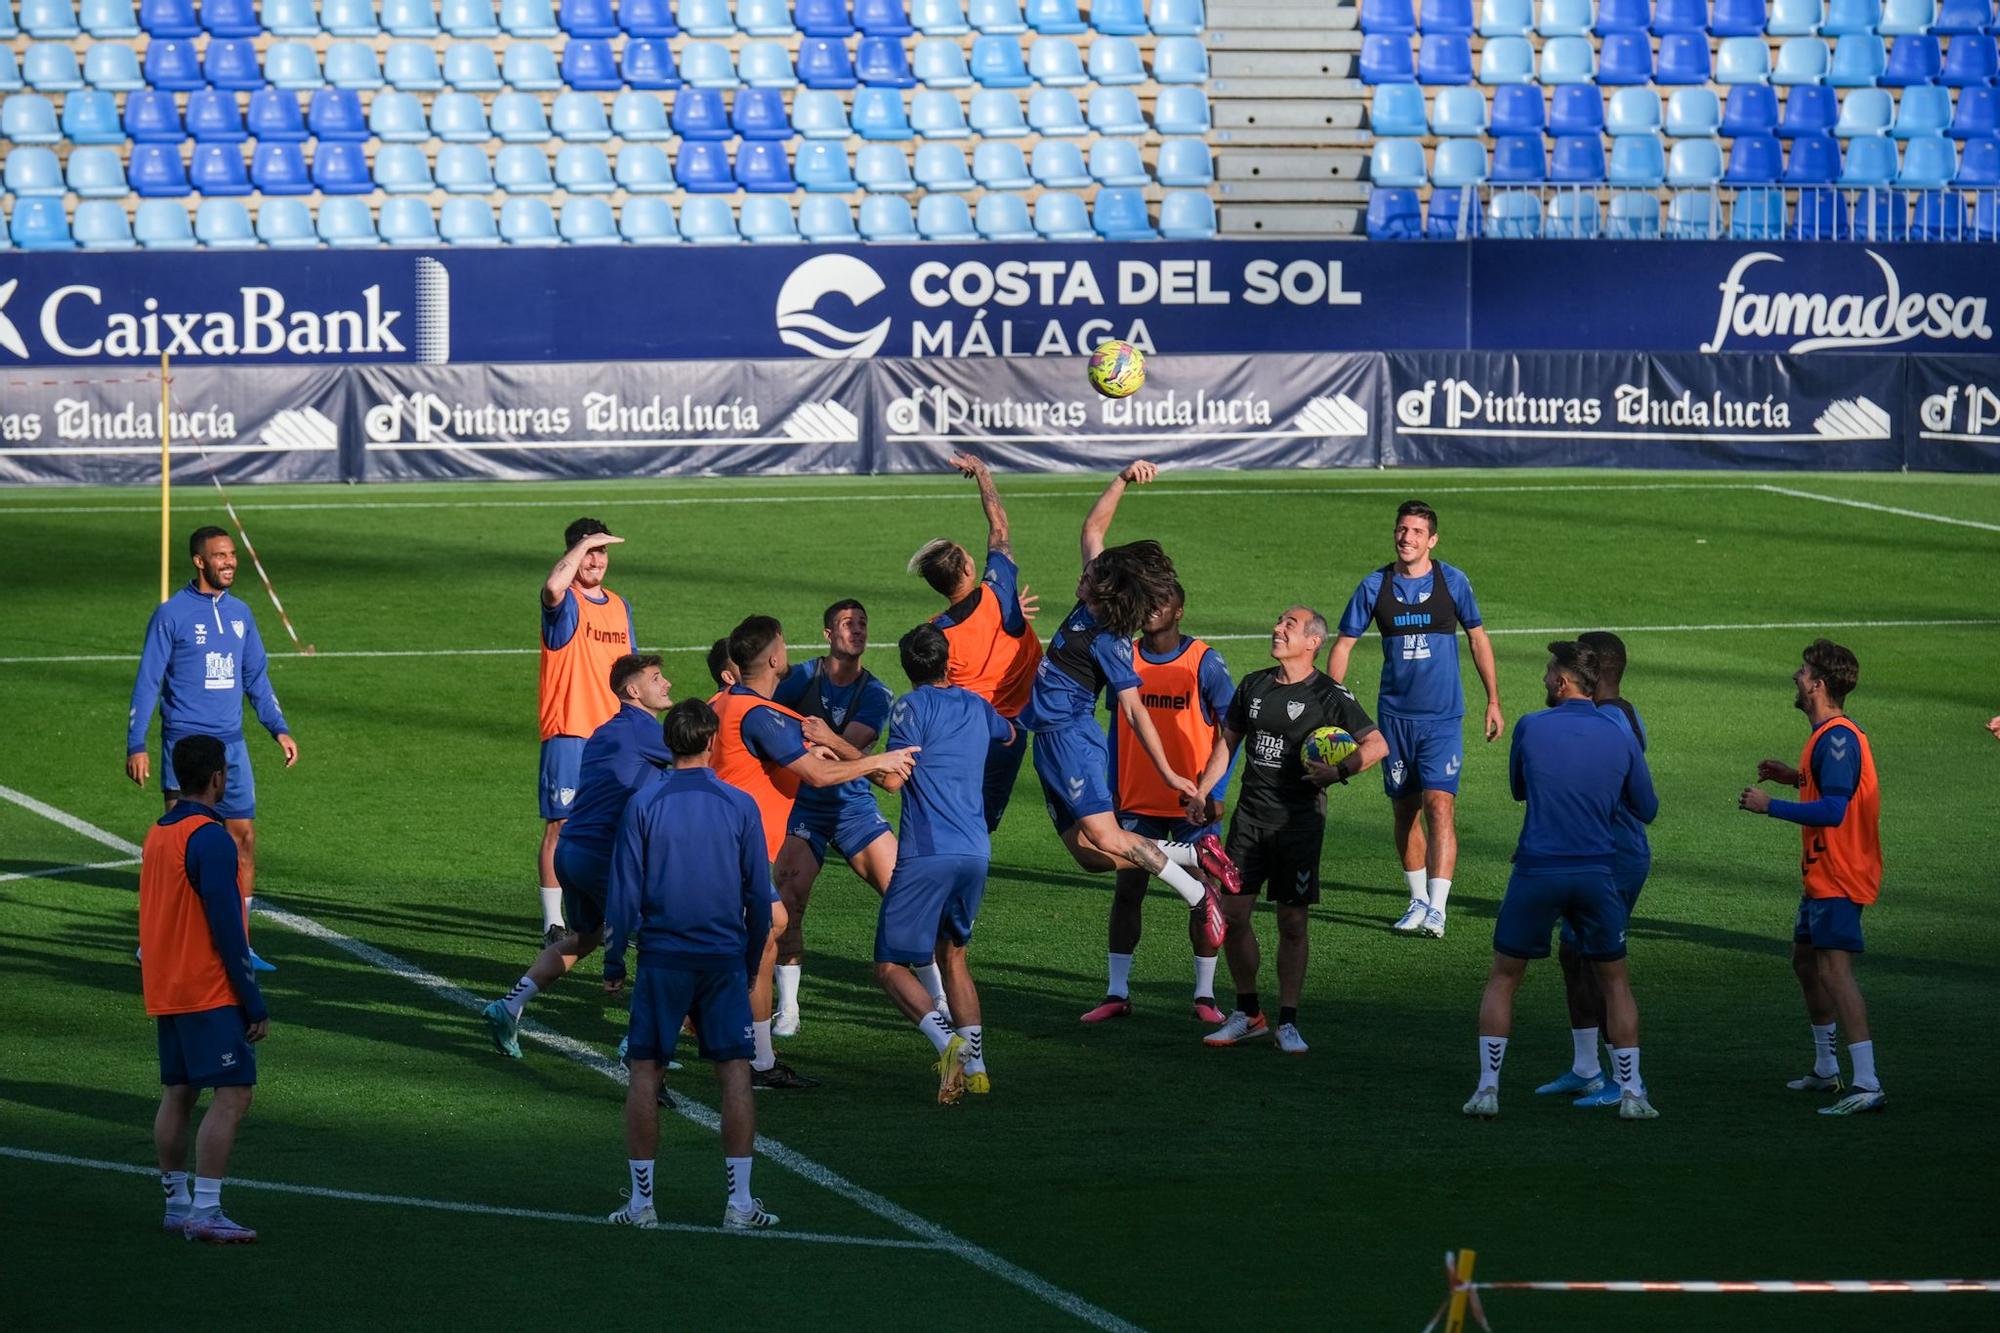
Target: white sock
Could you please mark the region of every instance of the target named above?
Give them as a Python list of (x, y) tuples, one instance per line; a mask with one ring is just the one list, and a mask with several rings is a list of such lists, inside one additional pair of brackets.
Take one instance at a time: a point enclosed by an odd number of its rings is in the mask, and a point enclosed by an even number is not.
[(798, 992), (802, 969), (802, 964), (775, 964), (774, 977), (776, 992), (776, 1007), (779, 1012), (796, 1012), (798, 1005)]
[(1179, 865), (1170, 860), (1157, 873), (1157, 877), (1179, 894), (1191, 909), (1201, 907), (1206, 897), (1206, 890), (1203, 884)]
[(1880, 1090), (1880, 1083), (1875, 1069), (1872, 1039), (1864, 1042), (1849, 1042), (1848, 1049), (1853, 1068), (1853, 1080), (1855, 1088), (1871, 1092)]
[(938, 1012), (934, 1011), (919, 1019), (917, 1025), (922, 1033), (930, 1040), (937, 1051), (942, 1053), (953, 1034), (953, 1030), (944, 1021)]
[(196, 1212), (218, 1211), (220, 1207), (220, 1195), (223, 1183), (221, 1179), (196, 1176), (193, 1193), (193, 1207)]
[(1574, 1051), (1572, 1071), (1578, 1077), (1588, 1079), (1598, 1077), (1602, 1072), (1597, 1050), (1599, 1029), (1595, 1027), (1571, 1029)]
[(160, 1178), (166, 1206), (185, 1208), (190, 1205), (191, 1199), (187, 1173), (183, 1171), (161, 1172)]
[(1129, 994), (1129, 975), (1134, 955), (1128, 953), (1122, 954), (1113, 952), (1108, 954), (1108, 966), (1109, 978), (1107, 992), (1108, 996), (1123, 998)]
[(1155, 844), (1172, 864), (1189, 869), (1199, 868), (1199, 856), (1193, 844), (1162, 839), (1156, 840)]
[(749, 1212), (753, 1206), (753, 1199), (750, 1190), (752, 1157), (725, 1157), (725, 1163), (730, 1206), (740, 1212)]
[(1426, 871), (1420, 867), (1419, 869), (1403, 871), (1407, 884), (1410, 901), (1428, 903)]
[(771, 1019), (753, 1022), (754, 1052), (752, 1067), (754, 1071), (767, 1071), (777, 1063), (771, 1035)]
[(1442, 912), (1446, 909), (1452, 883), (1450, 878), (1433, 877), (1428, 880), (1427, 895), (1429, 906), (1434, 910)]
[(635, 1212), (653, 1206), (654, 1162), (648, 1159), (628, 1159), (628, 1168), (630, 1179), (630, 1210)]
[(1617, 1085), (1622, 1092), (1644, 1095), (1645, 1087), (1640, 1074), (1640, 1048), (1634, 1047), (1612, 1049), (1614, 1077)]
[(502, 999), (502, 1003), (516, 1020), (520, 1019), (527, 1003), (539, 990), (538, 984), (525, 974)]
[(983, 1054), (982, 1025), (967, 1025), (956, 1030), (965, 1041), (968, 1049), (963, 1065), (967, 1073), (985, 1073), (986, 1069)]
[(1836, 1052), (1836, 1023), (1811, 1025), (1815, 1049), (1814, 1076), (1821, 1078), (1831, 1078), (1837, 1076), (1839, 1068)]
[(1200, 998), (1214, 998), (1214, 979), (1218, 961), (1216, 957), (1205, 957), (1196, 956), (1194, 960), (1195, 984), (1195, 997)]
[(562, 895), (561, 887), (541, 886), (540, 891), (544, 930), (553, 926), (564, 925)]
[(1480, 1080), (1478, 1091), (1498, 1091), (1500, 1072), (1508, 1044), (1508, 1037), (1488, 1037), (1483, 1035), (1479, 1038), (1480, 1048)]
[(924, 985), (932, 1000), (934, 1008), (946, 1007), (946, 996), (940, 970), (934, 958), (929, 962), (912, 968), (913, 972)]

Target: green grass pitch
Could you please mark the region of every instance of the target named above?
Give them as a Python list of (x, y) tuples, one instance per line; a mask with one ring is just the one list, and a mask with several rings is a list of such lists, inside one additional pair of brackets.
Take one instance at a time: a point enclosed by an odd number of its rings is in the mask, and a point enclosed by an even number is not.
[[(555, 1220), (231, 1187), (230, 1211), (265, 1233), (250, 1250), (201, 1251), (156, 1233), (157, 1187), (148, 1177), (0, 1155), (0, 1327), (151, 1327), (218, 1294), (230, 1322), (289, 1328), (664, 1321), (676, 1327), (1083, 1327), (1064, 1298), (1142, 1328), (1416, 1329), (1442, 1296), (1442, 1251), (1473, 1245), (1488, 1279), (2000, 1277), (1992, 1092), (2000, 952), (1993, 902), (2000, 749), (1982, 726), (2000, 703), (2000, 486), (1991, 477), (1463, 472), (1172, 475), (1127, 497), (1113, 539), (1162, 539), (1189, 587), (1188, 631), (1218, 637), (1238, 676), (1266, 660), (1258, 636), (1290, 601), (1336, 613), (1363, 572), (1386, 561), (1394, 503), (1420, 494), (1442, 512), (1440, 556), (1468, 570), (1496, 644), (1508, 717), (1539, 707), (1543, 643), (1559, 631), (1630, 626), (1627, 692), (1647, 717), (1662, 808), (1631, 955), (1657, 1123), (1631, 1125), (1532, 1096), (1570, 1054), (1556, 967), (1531, 968), (1493, 1124), (1458, 1115), (1476, 1076), (1475, 1012), (1519, 813), (1505, 793), (1505, 746), (1468, 741), (1450, 934), (1433, 944), (1386, 933), (1403, 900), (1376, 777), (1334, 793), (1302, 1024), (1310, 1056), (1200, 1046), (1180, 910), (1156, 892), (1134, 974), (1134, 1017), (1087, 1030), (1075, 1018), (1102, 994), (1108, 879), (1076, 872), (1053, 837), (1027, 774), (1001, 833), (973, 958), (984, 996), (994, 1095), (951, 1110), (933, 1105), (928, 1048), (872, 985), (873, 896), (839, 866), (823, 874), (810, 916), (803, 1031), (784, 1050), (824, 1088), (759, 1098), (760, 1131), (868, 1195), (759, 1161), (757, 1192), (810, 1242), (714, 1234), (723, 1186), (714, 1136), (676, 1116), (663, 1121), (661, 1215), (690, 1230), (627, 1234)], [(272, 673), (304, 754), (290, 773), (257, 731), (261, 897), (485, 998), (502, 993), (536, 953), (534, 597), (569, 518), (598, 514), (624, 536), (610, 575), (682, 695), (709, 690), (697, 649), (753, 610), (780, 615), (804, 654), (830, 600), (863, 597), (879, 649), (936, 606), (903, 562), (926, 537), (984, 534), (972, 485), (941, 477), (239, 489), (249, 533), (316, 658), (278, 657)], [(521, 1064), (495, 1057), (474, 1014), (329, 942), (259, 918), (274, 1026), (232, 1172), (253, 1181), (575, 1215), (609, 1212), (624, 1185), (619, 1087), (600, 1070), (535, 1042)], [(136, 871), (128, 865), (22, 877), (124, 855), (9, 799), (0, 809), (0, 1147), (148, 1167), (157, 1068), (134, 960)], [(157, 512), (145, 491), (0, 493), (0, 555), (14, 576), (0, 628), (0, 785), (133, 842), (159, 808), (123, 779), (120, 741), (139, 637), (156, 592)], [(1831, 1122), (1782, 1085), (1811, 1054), (1786, 950), (1798, 890), (1796, 830), (1734, 809), (1758, 758), (1797, 755), (1805, 732), (1786, 677), (1820, 629), (1858, 651), (1863, 679), (1850, 704), (1879, 757), (1888, 876), (1861, 967), (1891, 1106), (1885, 1115)], [(1991, 1329), (2000, 1296), (1749, 1297), (1497, 1294), (1487, 1308), (1503, 1329)], [(1051, 622), (1071, 596), (1078, 525), (1102, 478), (1004, 475), (1018, 557)], [(594, 960), (529, 1010), (557, 1034), (608, 1053), (624, 1013), (600, 994)], [(875, 1196), (1018, 1268), (1000, 1276), (950, 1248), (837, 1243), (910, 1239)], [(211, 490), (176, 493), (175, 536), (223, 516)], [(238, 584), (275, 652), (287, 642), (247, 560)], [(1368, 639), (1350, 682), (1372, 707), (1379, 648)], [(709, 1075), (694, 1065), (671, 1086), (712, 1105)], [(891, 650), (870, 664), (900, 684)]]

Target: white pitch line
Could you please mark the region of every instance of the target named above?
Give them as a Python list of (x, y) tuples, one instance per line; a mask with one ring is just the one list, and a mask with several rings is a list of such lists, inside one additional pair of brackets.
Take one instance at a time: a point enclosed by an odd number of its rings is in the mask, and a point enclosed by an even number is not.
[(140, 863), (138, 858), (127, 858), (119, 860), (80, 864), (0, 874), (0, 882), (47, 877), (57, 877), (80, 872), (130, 867)]
[(1828, 495), (1769, 484), (1759, 484), (1755, 489), (1768, 493), (1809, 500), (1921, 520), (2000, 533), (2000, 524), (1990, 523), (1841, 497)]
[[(348, 1190), (329, 1187), (228, 1177), (225, 1183), (232, 1188), (268, 1191), (344, 1201), (486, 1216), (600, 1226), (611, 1225), (603, 1216)], [(750, 1232), (664, 1221), (657, 1223), (656, 1230), (737, 1239), (774, 1240), (933, 1252), (940, 1248), (929, 1241), (847, 1236), (829, 1233), (776, 1230)], [(142, 1176), (158, 1176), (157, 1168), (0, 1145), (0, 1158)]]
[[(867, 1189), (780, 1142), (759, 1134), (754, 1145), (758, 1153), (941, 1251), (950, 1254), (1107, 1333), (1143, 1333), (1135, 1325)], [(457, 1007), (477, 1012), (485, 1003), (474, 994), (401, 958), (302, 916), (257, 900), (252, 910), (296, 932), (321, 941), (369, 965), (417, 985)], [(593, 1047), (528, 1020), (521, 1025), (521, 1034), (622, 1085), (629, 1081), (623, 1068)], [(136, 855), (142, 850), (119, 836), (11, 788), (0, 785), (0, 799), (7, 799), (102, 844)], [(721, 1119), (712, 1109), (676, 1095), (678, 1114), (712, 1132), (719, 1131)]]

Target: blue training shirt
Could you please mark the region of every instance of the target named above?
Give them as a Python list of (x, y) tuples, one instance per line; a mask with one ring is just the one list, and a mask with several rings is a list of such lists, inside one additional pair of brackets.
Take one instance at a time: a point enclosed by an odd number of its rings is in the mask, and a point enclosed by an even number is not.
[[(793, 665), (774, 690), (771, 700), (804, 715), (818, 717), (843, 736), (848, 725), (859, 724), (871, 729), (879, 737), (887, 722), (894, 697), (889, 687), (866, 669), (856, 681), (845, 687), (831, 682), (826, 671), (827, 658)], [(867, 779), (854, 779), (829, 789), (802, 785), (794, 804), (801, 813), (832, 813), (849, 800), (875, 800)]]
[[(746, 746), (754, 756), (779, 766), (789, 765), (808, 752), (799, 721), (773, 708), (752, 708), (743, 717), (739, 731)], [(728, 693), (764, 698), (748, 687), (739, 683), (729, 688)]]
[(1514, 729), (1509, 758), (1510, 784), (1515, 799), (1528, 805), (1513, 862), (1520, 870), (1613, 869), (1615, 853), (1613, 821), (1621, 806), (1642, 824), (1651, 822), (1659, 809), (1646, 761), (1634, 734), (1587, 699), (1574, 699), (1520, 718)]
[[(1379, 682), (1377, 715), (1423, 720), (1455, 718), (1464, 714), (1464, 695), (1460, 677), (1457, 634), (1417, 634), (1383, 639), (1384, 664)], [(1433, 560), (1432, 570), (1417, 578), (1396, 575), (1392, 591), (1402, 602), (1414, 604), (1428, 599), (1439, 571), (1443, 572), (1460, 627), (1477, 628), (1483, 623), (1470, 582), (1462, 571)], [(1341, 637), (1360, 637), (1369, 629), (1385, 575), (1379, 568), (1364, 576), (1341, 616), (1337, 631)]]
[[(1645, 825), (1622, 802), (1614, 814), (1613, 833), (1617, 865), (1624, 867), (1637, 867), (1651, 862), (1650, 845)], [(1646, 751), (1648, 742), (1645, 725), (1637, 710), (1627, 701), (1621, 699), (1596, 703), (1599, 711), (1610, 717), (1635, 739), (1641, 751)]]
[(931, 623), (945, 628), (965, 620), (979, 606), (981, 598), (988, 595), (997, 596), (1003, 631), (1012, 636), (1018, 636), (1024, 632), (1027, 623), (1019, 600), (1018, 567), (1011, 557), (1001, 551), (989, 551), (980, 585), (965, 599), (932, 618)]
[(607, 892), (606, 921), (614, 957), (636, 929), (641, 964), (701, 971), (755, 970), (769, 931), (773, 901), (761, 815), (753, 798), (721, 781), (711, 768), (671, 769), (634, 796), (620, 820)]
[[(1211, 644), (1197, 667), (1197, 693), (1204, 720), (1214, 726), (1225, 717), (1235, 694), (1235, 686), (1222, 653)], [(1119, 731), (1123, 724), (1120, 712), (1115, 708), (1111, 710), (1107, 732), (1109, 741), (1109, 787), (1115, 794), (1118, 790), (1118, 773)], [(1193, 641), (1192, 636), (1182, 635), (1180, 645), (1167, 654), (1157, 655), (1140, 646), (1137, 651), (1140, 658), (1156, 665), (1171, 663), (1183, 653)], [(1228, 767), (1211, 794), (1218, 803), (1226, 801), (1235, 758), (1232, 753)], [(1206, 754), (1200, 760), (1206, 762)]]
[(127, 755), (142, 752), (155, 706), (160, 710), (164, 746), (191, 734), (211, 735), (226, 743), (242, 740), (242, 704), (248, 696), (259, 722), (274, 736), (287, 734), (289, 729), (268, 678), (268, 657), (249, 607), (229, 592), (203, 594), (192, 580), (154, 610), (148, 624), (128, 716)]
[(1037, 669), (1029, 702), (1020, 715), (1022, 725), (1035, 732), (1057, 730), (1082, 720), (1093, 721), (1097, 698), (1108, 689), (1112, 693), (1139, 687), (1140, 681), (1133, 668), (1131, 640), (1106, 631), (1084, 602), (1078, 601), (1049, 641)]
[(618, 713), (591, 733), (582, 751), (576, 796), (559, 838), (574, 851), (605, 863), (611, 856), (619, 822), (632, 796), (673, 764), (673, 755), (665, 744), (660, 723), (648, 709), (624, 701)]
[(983, 698), (961, 687), (925, 684), (896, 700), (891, 712), (889, 748), (923, 747), (916, 766), (901, 788), (901, 815), (897, 859), (946, 855), (990, 856), (990, 840), (986, 825), (984, 789), (986, 763), (991, 740), (1023, 745), (1026, 739)]

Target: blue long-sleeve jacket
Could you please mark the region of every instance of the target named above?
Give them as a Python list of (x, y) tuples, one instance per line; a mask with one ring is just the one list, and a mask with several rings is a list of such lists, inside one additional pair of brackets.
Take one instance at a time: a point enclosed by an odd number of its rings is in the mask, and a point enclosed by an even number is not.
[[(249, 947), (243, 919), (244, 904), (238, 888), (238, 848), (220, 821), (198, 830), (185, 845), (185, 866), (188, 879), (198, 892), (211, 937), (247, 1024), (266, 1020), (269, 1013), (248, 961)], [(198, 815), (221, 821), (214, 809), (190, 800), (182, 800), (158, 822), (167, 826)]]
[(1613, 868), (1615, 852), (1613, 821), (1621, 807), (1642, 823), (1652, 823), (1659, 805), (1644, 756), (1634, 733), (1585, 699), (1573, 699), (1521, 718), (1515, 725), (1510, 755), (1510, 781), (1513, 797), (1528, 805), (1514, 859), (1517, 868), (1530, 871), (1591, 867)]
[(613, 853), (605, 917), (612, 949), (622, 950), (627, 936), (637, 931), (640, 964), (699, 971), (755, 970), (769, 932), (773, 900), (761, 814), (750, 796), (722, 782), (710, 768), (673, 769), (634, 795), (622, 816)]
[(160, 712), (165, 745), (191, 734), (207, 734), (227, 742), (241, 740), (243, 699), (247, 695), (261, 724), (275, 737), (289, 730), (268, 677), (268, 657), (249, 607), (230, 593), (202, 594), (192, 581), (155, 609), (149, 622), (131, 699), (126, 754), (142, 752), (156, 703)]

